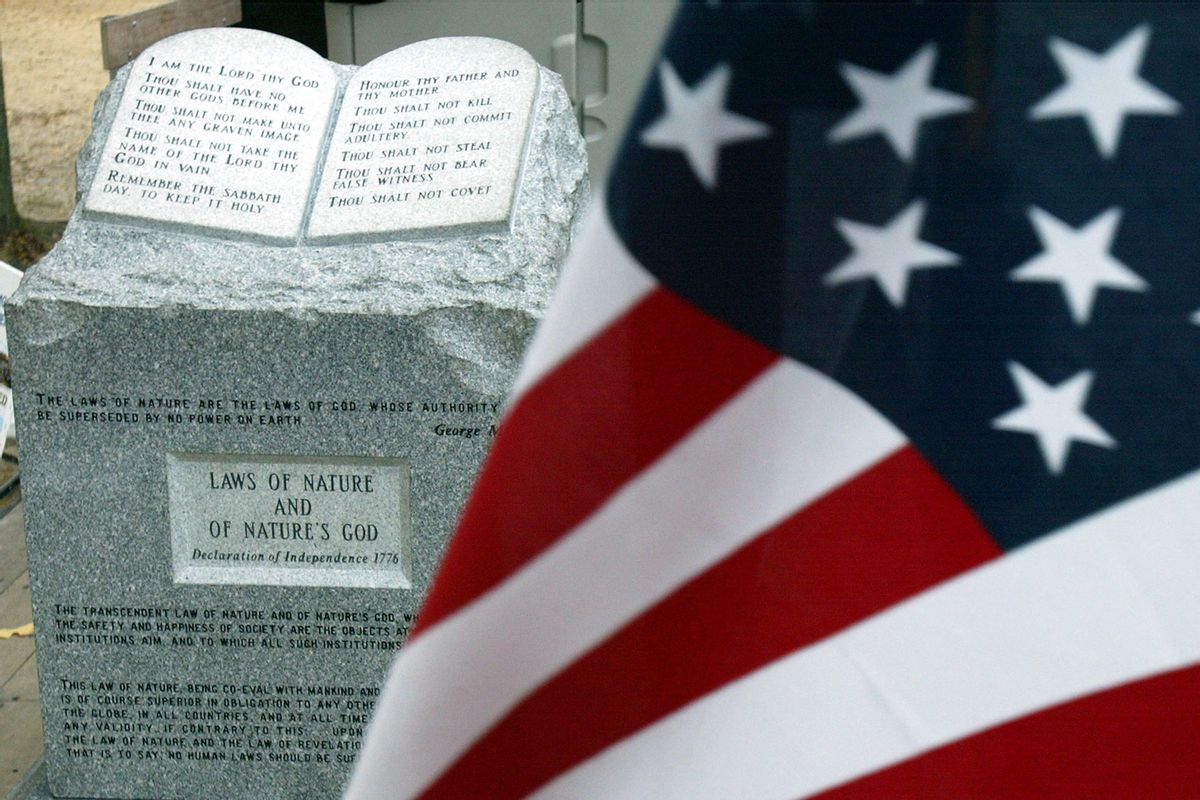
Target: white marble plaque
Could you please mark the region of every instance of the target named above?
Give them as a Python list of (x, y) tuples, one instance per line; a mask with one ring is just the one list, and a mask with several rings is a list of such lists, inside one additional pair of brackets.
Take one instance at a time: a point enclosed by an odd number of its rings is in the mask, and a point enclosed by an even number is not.
[(336, 72), (326, 60), (295, 41), (249, 29), (204, 29), (174, 36), (145, 50), (134, 63), (85, 204), (86, 211), (130, 219), (235, 232), (274, 241), (294, 241), (298, 236), (337, 88)]
[(518, 188), (533, 101), (537, 92), (538, 68), (532, 57), (516, 45), (488, 38), (456, 37), (423, 41), (386, 54), (360, 69), (348, 85), (330, 142), (309, 225), (308, 239), (321, 240), (400, 238), (406, 235), (434, 236), (447, 233), (501, 231), (508, 228)]
[(175, 583), (411, 588), (411, 527), (409, 462), (397, 459), (243, 455), (239, 454), (172, 454), (168, 456), (168, 494)]

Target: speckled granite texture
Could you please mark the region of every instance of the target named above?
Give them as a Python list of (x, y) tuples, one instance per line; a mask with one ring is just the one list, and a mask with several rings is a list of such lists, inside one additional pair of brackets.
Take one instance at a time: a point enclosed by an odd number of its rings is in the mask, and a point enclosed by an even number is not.
[[(46, 740), (47, 777), (55, 795), (70, 797), (277, 799), (337, 797), (389, 659), (406, 632), (477, 471), (527, 340), (546, 306), (588, 190), (582, 141), (560, 79), (543, 70), (511, 233), (417, 241), (281, 247), (73, 217), (61, 242), (28, 276), (6, 308), (9, 320)], [(172, 524), (205, 517), (171, 508), (167, 467), (178, 454), (199, 455), (214, 465), (256, 463), (256, 492), (284, 472), (354, 473), (356, 459), (384, 459), (409, 471), (410, 496), (395, 505), (411, 515), (411, 551), (403, 555), (413, 588), (259, 585), (253, 581), (219, 585), (179, 582), (172, 546)], [(206, 491), (204, 512), (264, 552), (331, 547), (290, 525), (325, 519), (335, 538), (361, 508), (351, 486), (263, 494), (262, 527), (244, 534), (243, 505), (221, 503), (222, 492), (251, 491), (215, 465)], [(81, 186), (86, 187), (125, 81), (120, 75), (97, 104), (96, 131), (80, 157)]]

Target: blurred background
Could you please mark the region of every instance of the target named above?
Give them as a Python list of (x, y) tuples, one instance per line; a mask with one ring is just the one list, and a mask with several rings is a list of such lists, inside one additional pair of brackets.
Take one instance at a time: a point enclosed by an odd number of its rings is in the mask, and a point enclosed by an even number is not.
[[(74, 158), (89, 131), (92, 104), (99, 91), (106, 85), (110, 74), (102, 67), (99, 21), (102, 16), (134, 12), (159, 4), (160, 0), (3, 0), (0, 4), (0, 57), (2, 61), (14, 199), (21, 217), (33, 223), (64, 222), (74, 205)], [(60, 226), (32, 224), (6, 237), (0, 248), (0, 260), (27, 267), (53, 241)]]

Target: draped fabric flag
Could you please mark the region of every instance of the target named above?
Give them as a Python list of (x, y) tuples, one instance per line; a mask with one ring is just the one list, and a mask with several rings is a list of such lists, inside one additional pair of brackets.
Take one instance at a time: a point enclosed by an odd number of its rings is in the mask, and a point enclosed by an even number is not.
[(349, 798), (786, 798), (1196, 797), (1200, 783), (1200, 134), (1200, 8), (1186, 4), (703, 4), (684, 6), (652, 76), (603, 199), (595, 205), (524, 368), (497, 440), (412, 638), (397, 659), (349, 790)]

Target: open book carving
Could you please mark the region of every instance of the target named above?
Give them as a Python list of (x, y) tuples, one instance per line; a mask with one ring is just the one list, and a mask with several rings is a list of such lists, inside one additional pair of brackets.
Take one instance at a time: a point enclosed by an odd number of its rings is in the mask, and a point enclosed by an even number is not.
[(277, 243), (387, 240), (507, 230), (516, 199), (540, 71), (536, 63), (523, 49), (503, 41), (477, 37), (433, 39), (400, 48), (360, 68), (337, 67), (298, 43), (272, 34), (242, 29), (208, 29), (179, 34), (150, 47), (133, 63), (84, 205), (85, 213), (127, 223), (203, 230)]

